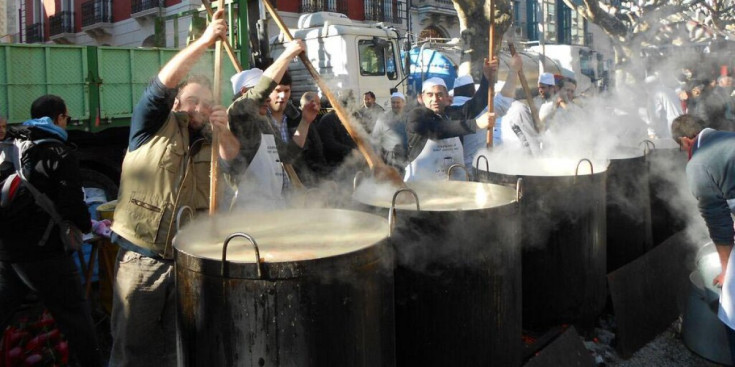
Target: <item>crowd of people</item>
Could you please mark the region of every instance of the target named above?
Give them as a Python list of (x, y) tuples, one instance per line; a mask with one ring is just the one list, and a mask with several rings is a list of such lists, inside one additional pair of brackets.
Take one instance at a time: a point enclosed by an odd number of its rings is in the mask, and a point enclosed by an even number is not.
[[(172, 366), (177, 364), (173, 241), (183, 211), (201, 213), (210, 207), (210, 173), (213, 135), (218, 136), (217, 155), (228, 190), (226, 210), (269, 210), (289, 207), (289, 193), (297, 187), (317, 187), (321, 182), (343, 178), (345, 165), (351, 165), (350, 174), (366, 168), (355, 143), (335, 111), (326, 111), (315, 90), (296, 97), (291, 94), (293, 80), (287, 70), (291, 60), (306, 49), (303, 41), (293, 40), (266, 70), (250, 69), (232, 76), (234, 98), (229, 107), (214, 104), (211, 82), (205, 77), (188, 74), (205, 51), (228, 32), (220, 9), (202, 36), (173, 57), (149, 84), (133, 112), (127, 151), (123, 161), (120, 188), (112, 226), (112, 241), (120, 247), (116, 262), (111, 327), (113, 341), (109, 366)], [(586, 108), (575, 94), (577, 83), (573, 78), (544, 73), (539, 76), (537, 92), (528, 104), (516, 87), (522, 63), (518, 55), (509, 61), (511, 71), (501, 90), (493, 98), (494, 111), (488, 114), (488, 85), (498, 74), (498, 60), (485, 60), (479, 84), (467, 75), (457, 78), (451, 91), (442, 78), (428, 78), (415, 99), (398, 92), (392, 93), (388, 111), (378, 104), (374, 92), (364, 92), (358, 109), (352, 91), (340, 90), (338, 102), (350, 108), (356, 130), (365, 137), (386, 163), (400, 172), (405, 181), (446, 179), (448, 168), (458, 163), (470, 167), (476, 154), (485, 147), (486, 132), (500, 122), (501, 144), (536, 156), (544, 149), (544, 133), (563, 123), (575, 110)], [(648, 134), (652, 137), (673, 138), (693, 155), (690, 179), (708, 224), (721, 252), (725, 269), (733, 238), (730, 200), (735, 197), (733, 170), (735, 133), (709, 133), (708, 129), (735, 130), (732, 78), (726, 70), (717, 78), (707, 80), (693, 76), (678, 92), (655, 78), (647, 79), (648, 104), (647, 113)], [(83, 366), (104, 366), (94, 332), (94, 327), (75, 264), (54, 233), (39, 246), (32, 245), (40, 240), (27, 234), (44, 232), (30, 227), (18, 233), (0, 232), (0, 329), (6, 325), (27, 292), (36, 290), (67, 336), (76, 359)], [(89, 231), (90, 219), (83, 200), (78, 164), (65, 146), (68, 111), (60, 96), (43, 96), (33, 103), (30, 121), (8, 131), (6, 121), (0, 119), (0, 139), (18, 136), (23, 129), (37, 135), (50, 134), (61, 143), (42, 147), (29, 161), (35, 172), (28, 178), (58, 204), (62, 217), (73, 221), (82, 231)], [(730, 143), (721, 146), (722, 154), (703, 153), (707, 141)], [(713, 168), (726, 177), (723, 184), (702, 160), (714, 160), (721, 163)], [(716, 280), (735, 293), (731, 274)], [(727, 320), (735, 320), (730, 303), (723, 311)], [(43, 223), (47, 214), (38, 211), (39, 223)], [(537, 121), (531, 109), (539, 110)]]

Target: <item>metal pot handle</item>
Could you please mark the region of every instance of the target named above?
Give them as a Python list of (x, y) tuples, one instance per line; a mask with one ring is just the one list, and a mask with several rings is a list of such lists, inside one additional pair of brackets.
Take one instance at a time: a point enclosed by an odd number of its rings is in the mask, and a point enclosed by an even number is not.
[(583, 158), (578, 163), (575, 169), (575, 176), (574, 181), (576, 184), (578, 173), (578, 171), (581, 164), (586, 161), (589, 164), (590, 168), (590, 176), (591, 178), (593, 174), (594, 176), (594, 171), (592, 162), (589, 159)]
[(184, 212), (188, 212), (189, 214), (189, 221), (193, 220), (195, 214), (193, 210), (190, 206), (185, 205), (180, 208), (177, 213), (176, 218), (176, 225), (177, 233), (180, 229), (181, 225), (181, 219)]
[(243, 232), (237, 232), (229, 235), (225, 240), (223, 245), (222, 256), (222, 270), (221, 268), (222, 277), (228, 277), (228, 270), (226, 258), (228, 245), (231, 240), (238, 237), (242, 237), (250, 241), (254, 248), (255, 254), (257, 273), (258, 278), (262, 278), (261, 259), (259, 253), (259, 249), (257, 243), (253, 237)]
[(395, 225), (395, 218), (397, 214), (395, 207), (396, 201), (399, 194), (403, 192), (407, 192), (411, 193), (414, 197), (416, 203), (416, 207), (417, 211), (420, 211), (420, 207), (419, 200), (417, 193), (413, 190), (409, 188), (403, 188), (396, 191), (393, 196), (391, 206), (389, 212), (388, 218), (389, 226), (389, 237), (392, 236)]
[(448, 182), (451, 178), (452, 170), (455, 168), (460, 168), (465, 171), (466, 181), (469, 182), (470, 180), (469, 172), (468, 170), (464, 165), (457, 163), (450, 166), (447, 171), (447, 180)]
[(358, 186), (362, 181), (364, 179), (365, 173), (362, 171), (357, 171), (353, 179), (353, 193), (355, 192)]
[(652, 149), (656, 149), (655, 143), (653, 141), (646, 139), (645, 139), (639, 143), (639, 147), (642, 144), (644, 144), (644, 155), (646, 156), (650, 153)]
[(516, 201), (519, 202), (523, 196), (523, 179), (524, 178), (520, 177), (517, 179), (516, 188)]
[(489, 171), (489, 161), (487, 157), (485, 155), (481, 154), (476, 158), (475, 163), (475, 168), (474, 166), (475, 173), (474, 171), (476, 179), (478, 176), (479, 167), (479, 163), (481, 158), (485, 160), (486, 171), (490, 172)]

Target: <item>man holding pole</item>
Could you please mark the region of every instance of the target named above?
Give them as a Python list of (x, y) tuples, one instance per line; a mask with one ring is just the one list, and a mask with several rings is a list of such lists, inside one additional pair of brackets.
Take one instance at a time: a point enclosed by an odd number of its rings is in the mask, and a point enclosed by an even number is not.
[(281, 209), (286, 207), (286, 199), (283, 191), (288, 182), (282, 163), (291, 163), (302, 154), (307, 142), (311, 124), (320, 110), (317, 101), (312, 101), (305, 105), (295, 129), (289, 129), (283, 110), (279, 108), (281, 124), (277, 125), (273, 119), (274, 105), (272, 98), (277, 98), (284, 106), (288, 99), (273, 92), (280, 86), (282, 91), (287, 85), (290, 93), (290, 81), (286, 84), (282, 81), (291, 60), (306, 49), (302, 40), (294, 40), (288, 44), (285, 50), (263, 73), (256, 85), (249, 89), (230, 106), (228, 113), (232, 128), (240, 142), (240, 149), (236, 159), (231, 163), (223, 165), (223, 169), (231, 184), (236, 187), (237, 195), (233, 204), (237, 209), (252, 210), (264, 210)]
[(110, 366), (151, 366), (160, 367), (176, 365), (175, 292), (172, 241), (177, 229), (176, 215), (186, 208), (196, 211), (208, 209), (210, 168), (211, 133), (218, 134), (220, 143), (218, 150), (220, 159), (227, 161), (236, 157), (240, 144), (229, 130), (224, 106), (212, 106), (213, 95), (207, 78), (193, 76), (179, 84), (206, 50), (227, 34), (227, 25), (223, 17), (224, 10), (218, 10), (202, 36), (177, 54), (163, 67), (144, 93), (134, 110), (131, 122), (129, 147), (123, 163), (118, 204), (114, 213), (113, 240), (120, 246), (116, 266), (111, 322), (112, 346)]
[[(475, 133), (476, 129), (483, 129), (488, 127), (489, 118), (495, 118), (495, 112), (487, 118), (476, 118), (488, 105), (488, 80), (494, 80), (499, 61), (495, 58), (491, 61), (485, 60), (483, 68), (483, 76), (479, 89), (470, 100), (459, 106), (452, 106), (445, 83), (439, 78), (430, 78), (423, 83), (422, 92), (418, 97), (419, 106), (408, 113), (407, 120), (408, 150), (408, 162), (404, 177), (404, 181), (446, 179), (447, 169), (454, 164), (462, 164), (464, 160), (463, 148), (459, 136)], [(499, 95), (513, 99), (517, 77), (514, 73), (510, 73)], [(511, 62), (511, 69), (518, 71), (523, 63), (519, 56), (514, 56)], [(504, 110), (498, 110), (502, 116)]]

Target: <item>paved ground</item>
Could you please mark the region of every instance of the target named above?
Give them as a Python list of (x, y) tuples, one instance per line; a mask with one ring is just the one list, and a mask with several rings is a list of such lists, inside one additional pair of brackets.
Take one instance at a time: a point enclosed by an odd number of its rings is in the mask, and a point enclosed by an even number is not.
[(672, 367), (676, 366), (689, 367), (712, 367), (721, 365), (710, 362), (690, 351), (683, 343), (681, 338), (674, 325), (634, 354), (629, 360), (623, 360), (618, 357), (603, 365), (609, 366), (630, 367)]

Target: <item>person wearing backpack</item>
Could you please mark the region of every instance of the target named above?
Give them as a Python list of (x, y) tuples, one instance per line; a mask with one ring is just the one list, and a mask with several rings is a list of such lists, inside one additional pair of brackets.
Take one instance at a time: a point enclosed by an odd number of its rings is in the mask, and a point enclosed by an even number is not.
[(83, 233), (89, 232), (91, 228), (90, 214), (84, 201), (78, 162), (67, 142), (67, 134), (65, 130), (69, 117), (65, 102), (59, 96), (45, 95), (35, 100), (31, 107), (32, 119), (8, 130), (6, 138), (18, 144), (32, 142), (32, 146), (20, 152), (20, 168), (16, 167), (7, 155), (0, 164), (0, 176), (3, 182), (3, 201), (4, 207), (0, 208), (0, 330), (4, 330), (28, 293), (32, 290), (36, 292), (45, 306), (50, 312), (68, 341), (72, 354), (81, 366), (102, 366), (102, 361), (89, 304), (85, 298), (79, 271), (72, 257), (72, 253), (66, 247), (57, 223), (49, 212), (34, 201), (35, 195), (23, 190), (27, 184), (23, 181), (7, 191), (4, 184), (8, 177), (22, 171), (23, 180), (27, 180), (34, 189), (53, 203), (53, 208), (61, 219), (72, 223)]

